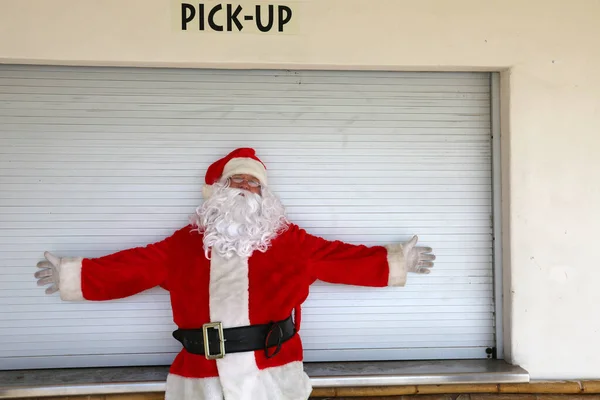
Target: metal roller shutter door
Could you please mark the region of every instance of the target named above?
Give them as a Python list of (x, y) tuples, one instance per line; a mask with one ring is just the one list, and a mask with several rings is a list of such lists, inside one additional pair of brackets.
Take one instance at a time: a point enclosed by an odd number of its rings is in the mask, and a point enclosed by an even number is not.
[(96, 303), (67, 303), (43, 293), (32, 276), (45, 249), (61, 255), (97, 256), (160, 239), (182, 225), (200, 202), (203, 173), (211, 162), (237, 146), (254, 146), (269, 168), (271, 186), (287, 205), (290, 218), (316, 235), (371, 245), (405, 240), (416, 233), (424, 244), (433, 246), (439, 260), (430, 276), (410, 276), (406, 288), (373, 289), (316, 283), (303, 307), (303, 335), (306, 361), (457, 358), (482, 358), (496, 342), (494, 320), (490, 75), (485, 73), (424, 73), (309, 71), (250, 71), (23, 66), (0, 66), (0, 368), (168, 364), (181, 346), (170, 336), (173, 329), (168, 293), (156, 288), (124, 300)]

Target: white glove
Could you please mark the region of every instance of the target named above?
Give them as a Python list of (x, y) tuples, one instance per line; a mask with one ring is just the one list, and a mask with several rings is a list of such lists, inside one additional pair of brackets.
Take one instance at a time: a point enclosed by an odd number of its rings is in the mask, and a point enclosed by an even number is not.
[(45, 290), (45, 294), (51, 294), (59, 291), (60, 275), (60, 267), (62, 259), (49, 252), (45, 252), (44, 255), (47, 261), (40, 261), (37, 265), (38, 268), (43, 268), (34, 274), (35, 278), (39, 278), (36, 285), (40, 286), (49, 284), (53, 284)]
[(415, 235), (407, 242), (402, 245), (407, 271), (422, 274), (429, 274), (430, 270), (433, 266), (433, 262), (436, 258), (434, 254), (427, 254), (432, 252), (432, 247), (415, 247), (419, 237)]

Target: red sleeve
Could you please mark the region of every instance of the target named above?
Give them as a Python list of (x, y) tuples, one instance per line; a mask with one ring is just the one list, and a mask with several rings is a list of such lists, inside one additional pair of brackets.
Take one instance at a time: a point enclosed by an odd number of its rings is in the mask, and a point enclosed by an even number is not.
[(127, 297), (157, 286), (167, 287), (167, 279), (169, 266), (177, 246), (183, 235), (189, 232), (189, 228), (183, 228), (166, 238), (146, 246), (133, 248), (96, 258), (68, 258), (61, 267), (60, 282), (61, 297), (65, 300), (109, 300)]
[(338, 240), (331, 241), (310, 234), (300, 228), (296, 229), (301, 250), (308, 260), (309, 271), (313, 280), (317, 279), (331, 283), (378, 287), (391, 286), (403, 286), (406, 281), (405, 263), (400, 245), (370, 246), (349, 244)]

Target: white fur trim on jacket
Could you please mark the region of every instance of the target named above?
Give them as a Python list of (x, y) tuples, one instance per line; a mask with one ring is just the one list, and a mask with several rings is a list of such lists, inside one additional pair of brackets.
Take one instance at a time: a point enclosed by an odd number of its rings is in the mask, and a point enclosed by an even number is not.
[[(223, 328), (227, 328), (250, 325), (249, 310), (249, 275), (248, 258), (244, 258), (234, 255), (228, 259), (221, 257), (217, 252), (213, 252), (211, 257), (209, 293), (209, 302), (211, 322), (222, 322)], [(253, 352), (230, 353), (225, 357), (216, 361), (222, 388), (226, 399), (242, 399), (249, 390), (248, 379), (252, 380), (256, 379), (258, 368)]]
[(72, 257), (66, 257), (61, 259), (60, 268), (60, 272), (59, 291), (61, 299), (67, 301), (75, 301), (84, 300), (81, 285), (81, 271), (83, 258), (79, 257), (78, 258)]
[(267, 185), (267, 177), (266, 170), (262, 163), (258, 161), (251, 158), (234, 158), (227, 162), (225, 166), (222, 174), (222, 178), (225, 179), (237, 174), (248, 174), (253, 176), (257, 178), (263, 185)]
[(387, 258), (389, 269), (388, 286), (403, 286), (406, 284), (407, 278), (406, 262), (404, 257), (404, 253), (402, 244), (390, 244), (384, 246), (387, 250)]
[[(222, 390), (225, 400), (305, 400), (310, 395), (312, 388), (308, 377), (303, 369), (302, 361), (292, 362), (282, 366), (263, 369), (257, 367), (254, 351), (226, 354), (224, 358), (216, 360)], [(249, 274), (248, 258), (242, 258), (235, 255), (228, 259), (223, 258), (217, 253), (213, 253), (211, 258), (210, 271), (209, 297), (210, 317), (212, 322), (222, 322), (224, 328), (249, 325), (250, 321), (249, 312)]]

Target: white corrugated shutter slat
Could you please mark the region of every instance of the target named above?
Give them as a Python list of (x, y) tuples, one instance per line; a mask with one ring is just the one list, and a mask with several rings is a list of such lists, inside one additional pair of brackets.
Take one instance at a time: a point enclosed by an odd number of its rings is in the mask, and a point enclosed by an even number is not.
[(306, 361), (455, 358), (484, 358), (486, 348), (495, 346), (492, 235), (490, 76), (484, 73), (463, 73), (193, 70), (30, 66), (0, 66), (0, 369), (169, 363), (180, 346), (171, 336), (172, 324), (168, 293), (156, 288), (126, 299), (108, 302), (66, 303), (38, 288), (32, 275), (45, 249), (61, 255), (98, 256), (160, 239), (184, 224), (201, 200), (202, 175), (210, 163), (235, 147), (254, 146), (269, 168), (271, 186), (282, 198), (293, 221), (322, 237), (372, 245), (409, 239), (412, 234), (419, 234), (423, 244), (434, 246), (438, 260), (431, 276), (410, 275), (407, 287), (375, 289), (315, 283), (303, 308), (303, 339)]

